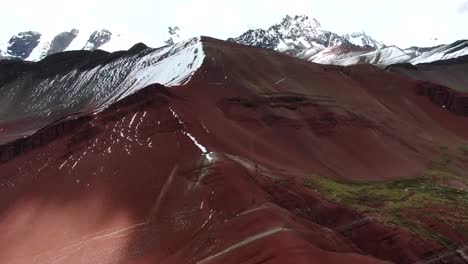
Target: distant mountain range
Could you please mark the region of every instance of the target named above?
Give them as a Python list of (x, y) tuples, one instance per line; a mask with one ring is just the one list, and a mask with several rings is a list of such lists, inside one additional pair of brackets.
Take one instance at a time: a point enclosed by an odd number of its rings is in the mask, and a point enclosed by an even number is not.
[(118, 36), (114, 36), (109, 30), (103, 29), (90, 32), (83, 32), (77, 29), (72, 29), (69, 31), (61, 32), (54, 36), (46, 36), (39, 32), (31, 31), (20, 32), (20, 33), (10, 38), (8, 42), (0, 45), (0, 56), (4, 58), (17, 59), (35, 61), (41, 60), (48, 55), (60, 52), (72, 50), (95, 50), (104, 46), (112, 40), (118, 39)]
[[(417, 64), (456, 58), (461, 56), (468, 55), (468, 40), (462, 40), (446, 45), (431, 47), (414, 47), (403, 49), (399, 47), (385, 44), (381, 41), (377, 40), (363, 32), (356, 32), (348, 34), (338, 34), (322, 28), (319, 21), (304, 15), (291, 16), (287, 15), (280, 23), (273, 25), (267, 29), (261, 29), (249, 30), (237, 38), (229, 38), (228, 41), (234, 42), (246, 45), (270, 49), (285, 53), (309, 61), (322, 64), (349, 65), (367, 63), (382, 66), (403, 63)], [(111, 52), (121, 50), (126, 50), (135, 44), (134, 40), (125, 37), (105, 29), (89, 31), (83, 31), (76, 28), (53, 35), (48, 35), (33, 31), (25, 31), (11, 37), (7, 43), (0, 43), (0, 59), (16, 59), (32, 61), (39, 61), (48, 55), (60, 52), (74, 50), (92, 50), (100, 49)], [(175, 27), (169, 27), (169, 39), (161, 43), (170, 45), (186, 40), (179, 35), (180, 27)]]
[(347, 65), (367, 63), (385, 66), (398, 63), (410, 63), (415, 64), (455, 58), (468, 54), (468, 41), (461, 40), (448, 45), (442, 45), (434, 47), (413, 47), (405, 49), (394, 46), (387, 46), (383, 42), (376, 40), (364, 32), (358, 32), (342, 35), (323, 29), (320, 23), (315, 19), (311, 19), (307, 16), (286, 16), (283, 21), (270, 27), (266, 30), (262, 29), (250, 30), (238, 37), (229, 39), (229, 41), (247, 45), (271, 49), (286, 53), (313, 62), (324, 64)]

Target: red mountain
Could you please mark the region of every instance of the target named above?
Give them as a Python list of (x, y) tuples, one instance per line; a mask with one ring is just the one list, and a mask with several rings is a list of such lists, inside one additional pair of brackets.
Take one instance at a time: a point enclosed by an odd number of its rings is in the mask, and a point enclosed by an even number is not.
[[(96, 53), (90, 53), (89, 60), (43, 75), (44, 64), (31, 64), (18, 76), (32, 76), (23, 97), (6, 94), (2, 99), (11, 103), (2, 114), (11, 118), (0, 123), (0, 131), (7, 131), (0, 152), (0, 259), (7, 263), (347, 263), (465, 263), (466, 255), (464, 246), (468, 239), (467, 207), (468, 129), (468, 95), (442, 86), (411, 80), (369, 65), (347, 67), (318, 65), (272, 51), (203, 37), (197, 44), (204, 50), (195, 52), (187, 42), (165, 52), (142, 49), (130, 54), (105, 55), (95, 62)], [(201, 65), (173, 63), (188, 48), (192, 57), (204, 55)], [(18, 121), (38, 119), (47, 110), (55, 117), (18, 127)], [(2, 92), (20, 78), (10, 73), (2, 82)], [(169, 71), (176, 73), (167, 79), (150, 75)], [(29, 110), (18, 115), (17, 104), (29, 104)], [(62, 82), (71, 71), (77, 79)], [(63, 98), (58, 111), (56, 102), (47, 98)], [(35, 99), (45, 103), (35, 108), (31, 104)], [(195, 69), (188, 79), (186, 69)], [(124, 71), (127, 67), (137, 72)]]

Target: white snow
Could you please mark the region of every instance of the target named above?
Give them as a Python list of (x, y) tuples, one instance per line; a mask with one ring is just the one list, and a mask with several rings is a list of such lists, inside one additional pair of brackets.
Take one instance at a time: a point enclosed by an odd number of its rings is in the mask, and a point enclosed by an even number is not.
[(99, 47), (99, 49), (104, 50), (109, 52), (113, 52), (123, 50), (127, 50), (129, 49), (136, 44), (140, 42), (142, 42), (142, 40), (135, 39), (125, 34), (115, 33), (113, 33), (110, 41), (106, 43)]
[[(182, 131), (182, 133), (188, 137), (194, 144), (196, 146), (200, 149), (203, 154), (207, 154), (208, 153), (207, 149), (203, 145), (199, 143), (195, 137), (190, 133), (186, 131)], [(175, 111), (170, 107), (169, 108), (169, 109), (174, 117), (178, 120), (179, 124), (184, 125), (184, 123)]]
[(318, 52), (313, 48), (304, 51), (296, 55), (300, 58), (308, 60), (316, 63), (341, 65), (345, 66), (360, 63), (369, 63), (383, 66), (400, 63), (413, 63), (411, 64), (427, 63), (435, 61), (451, 59), (466, 55), (468, 55), (468, 45), (464, 42), (459, 42), (461, 43), (440, 46), (424, 52), (417, 52), (409, 49), (403, 50), (395, 46), (390, 46), (374, 50), (368, 51), (345, 52), (335, 51), (336, 47), (328, 48)]
[(60, 165), (59, 170), (61, 170), (64, 165), (65, 167), (65, 163), (66, 164), (68, 160), (66, 160)]
[(80, 29), (78, 34), (77, 36), (70, 44), (65, 50), (65, 51), (82, 50), (85, 46), (90, 37), (93, 33), (96, 30), (92, 29)]
[(287, 79), (287, 77), (285, 77), (281, 79), (274, 84), (272, 85), (275, 86), (281, 83)]
[(207, 151), (206, 147), (205, 147), (199, 143), (195, 137), (193, 137), (193, 135), (189, 133), (184, 131), (183, 134), (184, 134), (189, 137), (196, 146), (200, 149), (202, 153), (207, 153)]
[(201, 124), (205, 131), (209, 134), (210, 132), (207, 128), (203, 122), (201, 122)]
[(466, 42), (462, 42), (457, 45), (452, 46), (442, 46), (421, 54), (421, 55), (411, 60), (410, 63), (415, 64), (423, 63), (427, 63), (440, 60), (445, 60), (455, 58), (466, 55), (468, 55), (468, 46)]
[(51, 42), (54, 36), (50, 34), (42, 34), (38, 45), (35, 47), (33, 51), (27, 59), (27, 60), (32, 61), (38, 61), (42, 59), (47, 55), (47, 51), (49, 50)]
[(209, 162), (212, 162), (214, 159), (215, 153), (211, 152), (209, 153), (205, 153), (204, 155)]
[(308, 60), (316, 63), (327, 64), (341, 65), (345, 66), (350, 65), (361, 63), (369, 63), (379, 65), (386, 65), (404, 62), (412, 58), (405, 52), (397, 47), (393, 46), (389, 46), (384, 48), (370, 51), (342, 52), (336, 52), (334, 47), (328, 48), (313, 55), (307, 58)]
[(138, 114), (138, 112), (136, 112), (133, 116), (129, 124), (129, 127), (131, 127), (135, 119)]
[[(131, 77), (129, 81), (133, 86), (126, 90), (123, 97), (151, 84), (157, 83), (169, 86), (183, 85), (188, 82), (191, 77), (202, 64), (205, 56), (203, 52), (203, 47), (199, 38), (191, 39), (191, 40), (160, 49), (156, 50), (150, 54), (138, 60), (136, 64), (133, 67)], [(161, 60), (165, 55), (169, 55), (168, 57)]]

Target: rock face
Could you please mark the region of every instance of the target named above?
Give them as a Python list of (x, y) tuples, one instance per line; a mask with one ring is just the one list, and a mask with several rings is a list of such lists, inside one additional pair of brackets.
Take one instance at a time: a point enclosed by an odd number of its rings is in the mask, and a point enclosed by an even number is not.
[(99, 30), (101, 31), (96, 31), (91, 35), (84, 48), (86, 50), (90, 50), (92, 51), (98, 49), (98, 48), (111, 40), (112, 34), (110, 31), (106, 30)]
[(393, 72), (405, 75), (411, 78), (418, 80), (431, 82), (463, 92), (468, 92), (468, 78), (466, 74), (468, 70), (468, 56), (463, 56), (454, 59), (438, 61), (434, 62), (415, 65), (407, 64), (397, 64), (388, 66), (386, 69)]
[[(8, 62), (10, 71), (2, 77), (1, 116), (10, 118), (0, 121), (0, 259), (15, 263), (155, 263), (352, 263), (410, 263), (421, 262), (462, 263), (468, 237), (461, 231), (468, 227), (465, 183), (468, 161), (460, 148), (468, 139), (468, 123), (458, 110), (463, 100), (444, 108), (440, 103), (451, 102), (452, 90), (427, 85), (368, 65), (348, 67), (314, 64), (279, 53), (204, 37), (161, 49), (149, 49), (140, 44), (126, 52), (111, 54), (100, 51), (84, 51), (54, 54), (39, 63)], [(415, 183), (420, 180), (433, 180), (423, 191)], [(56, 118), (50, 119), (42, 113), (52, 111)], [(456, 99), (466, 96), (457, 92)]]
[(25, 59), (28, 57), (37, 46), (41, 37), (41, 33), (30, 31), (22, 32), (15, 36), (11, 38), (8, 44), (7, 51), (6, 51), (9, 56)]
[(62, 52), (68, 48), (68, 47), (72, 42), (78, 35), (79, 34), (79, 30), (75, 29), (73, 29), (69, 32), (63, 32), (54, 37), (54, 38), (51, 43), (50, 46), (49, 50), (47, 51), (47, 55), (49, 55), (57, 53)]

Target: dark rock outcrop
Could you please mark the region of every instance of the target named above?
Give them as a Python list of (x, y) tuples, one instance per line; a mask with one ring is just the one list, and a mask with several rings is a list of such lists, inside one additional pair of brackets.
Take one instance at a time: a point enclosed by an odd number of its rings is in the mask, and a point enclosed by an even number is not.
[(54, 54), (54, 53), (63, 52), (72, 42), (78, 35), (79, 31), (76, 29), (72, 29), (71, 31), (67, 32), (63, 32), (54, 37), (54, 38), (51, 43), (50, 46), (49, 50), (47, 51), (47, 55)]
[(13, 57), (24, 59), (28, 58), (31, 53), (37, 46), (41, 37), (40, 33), (32, 31), (28, 31), (26, 32), (22, 32), (17, 35), (12, 37), (8, 43), (7, 54)]
[(468, 116), (468, 93), (459, 92), (451, 89), (447, 87), (432, 83), (428, 82), (422, 82), (417, 86), (416, 91), (418, 95), (424, 96), (428, 97), (431, 101), (441, 107), (445, 108), (450, 111), (458, 115), (464, 116)]
[(97, 49), (111, 40), (112, 34), (110, 31), (104, 29), (99, 31), (94, 31), (88, 40), (84, 48), (86, 50), (90, 50), (92, 51)]

